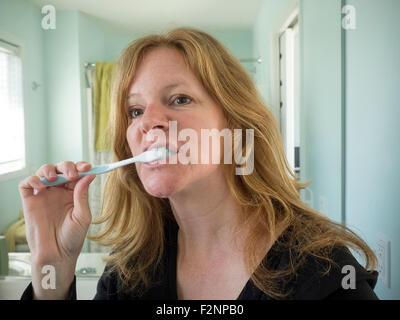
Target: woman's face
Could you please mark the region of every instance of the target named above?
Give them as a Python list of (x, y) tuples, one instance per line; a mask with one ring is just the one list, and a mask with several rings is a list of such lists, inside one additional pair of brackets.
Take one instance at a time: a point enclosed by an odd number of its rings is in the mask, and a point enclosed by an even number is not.
[[(129, 125), (127, 131), (127, 140), (133, 156), (137, 155), (153, 147), (166, 146), (173, 150), (177, 150), (178, 154), (172, 156), (161, 164), (136, 163), (137, 172), (147, 192), (155, 197), (169, 197), (183, 190), (196, 190), (196, 183), (207, 181), (205, 179), (221, 167), (217, 164), (212, 164), (212, 153), (221, 149), (210, 141), (210, 147), (205, 150), (201, 145), (201, 129), (216, 129), (220, 131), (227, 126), (221, 108), (209, 95), (185, 63), (183, 58), (178, 51), (168, 48), (156, 48), (147, 53), (138, 68), (128, 93)], [(184, 129), (191, 129), (196, 136), (198, 141), (188, 137), (183, 141), (178, 141), (179, 133)], [(194, 158), (198, 159), (198, 164), (193, 163), (185, 164), (181, 163), (181, 156)], [(197, 153), (183, 151), (182, 144), (187, 146), (190, 140), (192, 150), (197, 150)], [(206, 155), (209, 160), (206, 164), (201, 163), (201, 153), (211, 153)], [(176, 121), (176, 139), (173, 132), (175, 127), (169, 121)]]

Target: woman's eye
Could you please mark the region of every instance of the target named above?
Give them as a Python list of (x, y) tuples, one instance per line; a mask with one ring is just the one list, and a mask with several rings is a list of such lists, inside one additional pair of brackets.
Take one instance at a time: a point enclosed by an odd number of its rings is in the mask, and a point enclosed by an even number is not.
[(131, 118), (135, 118), (142, 114), (143, 114), (143, 110), (135, 108), (133, 110), (132, 108), (129, 112), (129, 117)]
[(191, 102), (191, 99), (189, 97), (185, 96), (181, 96), (177, 97), (177, 98), (173, 100), (173, 104), (178, 105), (186, 104)]

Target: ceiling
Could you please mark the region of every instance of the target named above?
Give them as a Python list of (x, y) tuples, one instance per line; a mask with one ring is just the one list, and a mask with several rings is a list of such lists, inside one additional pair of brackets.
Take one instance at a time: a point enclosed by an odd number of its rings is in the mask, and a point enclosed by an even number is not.
[(224, 30), (228, 29), (235, 30), (251, 30), (263, 0), (148, 0), (29, 0), (40, 7), (47, 5), (53, 5), (56, 10), (77, 10), (104, 20), (127, 29), (139, 31), (150, 29), (160, 29), (172, 25), (176, 26), (183, 25), (206, 29)]

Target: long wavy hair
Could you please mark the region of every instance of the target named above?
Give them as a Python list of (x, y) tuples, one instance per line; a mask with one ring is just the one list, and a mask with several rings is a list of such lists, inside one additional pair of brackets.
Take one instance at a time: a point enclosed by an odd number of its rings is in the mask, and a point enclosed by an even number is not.
[[(366, 259), (366, 269), (372, 266), (371, 273), (377, 265), (376, 257), (365, 241), (344, 225), (335, 222), (304, 204), (300, 199), (299, 190), (306, 187), (309, 182), (300, 182), (289, 168), (284, 152), (282, 140), (277, 123), (272, 113), (264, 103), (248, 73), (221, 43), (207, 33), (191, 28), (180, 27), (161, 34), (149, 35), (133, 41), (125, 48), (118, 61), (113, 80), (109, 128), (111, 145), (115, 162), (132, 157), (126, 138), (126, 132), (129, 124), (126, 101), (127, 94), (138, 67), (145, 55), (154, 48), (165, 47), (174, 49), (181, 54), (189, 68), (221, 108), (231, 129), (254, 129), (254, 168), (252, 173), (247, 175), (235, 175), (235, 164), (223, 164), (225, 177), (234, 198), (243, 209), (238, 233), (243, 227), (250, 231), (245, 241), (246, 265), (250, 272), (252, 282), (263, 292), (276, 299), (285, 299), (291, 292), (283, 290), (280, 281), (294, 275), (305, 262), (305, 257), (311, 255), (327, 262), (326, 274), (334, 263), (331, 254), (334, 246), (343, 245), (363, 254)], [(133, 164), (109, 173), (104, 190), (101, 213), (95, 223), (105, 225), (98, 233), (88, 238), (113, 248), (108, 259), (110, 272), (117, 271), (124, 291), (134, 290), (140, 295), (154, 284), (152, 280), (162, 259), (165, 247), (165, 219), (174, 219), (168, 199), (156, 198), (146, 193)], [(265, 258), (260, 263), (257, 257), (256, 250), (267, 235), (271, 241), (277, 241), (277, 224), (290, 231), (282, 244), (290, 248), (290, 264), (283, 271), (271, 268)]]

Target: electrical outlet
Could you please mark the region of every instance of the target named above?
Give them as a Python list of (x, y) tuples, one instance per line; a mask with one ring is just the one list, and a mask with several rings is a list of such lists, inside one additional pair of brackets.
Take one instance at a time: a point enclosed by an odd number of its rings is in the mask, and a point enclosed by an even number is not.
[(319, 199), (319, 209), (318, 211), (325, 214), (326, 213), (327, 203), (327, 198), (324, 196), (320, 196)]
[(379, 273), (379, 278), (389, 289), (390, 287), (390, 241), (384, 236), (382, 234), (378, 234), (377, 236), (376, 243), (376, 252), (375, 252), (378, 259), (378, 265), (377, 270)]

